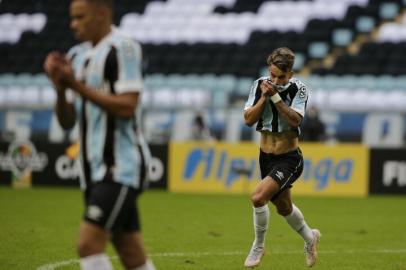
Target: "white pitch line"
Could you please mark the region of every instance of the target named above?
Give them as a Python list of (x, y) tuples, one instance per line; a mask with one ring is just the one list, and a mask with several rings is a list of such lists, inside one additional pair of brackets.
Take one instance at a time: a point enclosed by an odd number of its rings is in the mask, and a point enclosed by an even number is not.
[[(151, 257), (192, 257), (215, 256), (226, 256), (245, 255), (247, 252), (237, 251), (233, 251), (229, 252), (223, 252), (219, 253), (215, 252), (172, 252), (154, 253), (148, 255)], [(325, 250), (318, 251), (319, 254), (346, 254), (369, 253), (406, 253), (406, 249), (382, 249), (378, 250), (347, 250), (343, 251)], [(72, 259), (64, 261), (56, 262), (40, 266), (35, 270), (54, 270), (67, 265), (79, 264), (79, 259)], [(275, 251), (267, 253), (271, 254), (299, 254), (304, 253), (301, 251)], [(109, 258), (116, 261), (118, 258), (117, 256), (113, 256)]]
[(56, 269), (60, 267), (69, 265), (74, 264), (78, 264), (79, 262), (79, 260), (77, 259), (71, 259), (69, 260), (58, 262), (53, 263), (44, 265), (37, 268), (37, 270), (51, 270)]

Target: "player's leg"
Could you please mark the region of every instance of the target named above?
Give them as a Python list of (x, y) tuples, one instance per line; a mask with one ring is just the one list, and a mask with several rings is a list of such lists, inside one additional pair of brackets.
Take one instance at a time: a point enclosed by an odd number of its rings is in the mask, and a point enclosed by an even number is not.
[(279, 190), (279, 185), (269, 173), (272, 169), (272, 156), (261, 151), (260, 152), (259, 159), (260, 167), (261, 171), (262, 181), (259, 182), (251, 196), (251, 200), (253, 207), (253, 221), (255, 234), (255, 238), (254, 242), (253, 247), (264, 247), (265, 243), (265, 235), (268, 228), (269, 218), (269, 210), (268, 205), (269, 199), (273, 197)]
[(254, 267), (259, 265), (261, 259), (265, 252), (265, 236), (268, 228), (269, 218), (269, 209), (267, 204), (270, 198), (279, 191), (279, 186), (277, 182), (273, 180), (270, 176), (267, 176), (258, 184), (253, 193), (251, 197), (251, 201), (253, 205), (253, 220), (255, 236), (254, 242), (250, 251), (245, 261), (244, 265), (247, 267)]
[(80, 226), (79, 235), (77, 246), (78, 253), (81, 258), (81, 266), (83, 270), (108, 270), (113, 269), (111, 264), (107, 256), (104, 252), (111, 235), (110, 232), (120, 214), (125, 199), (128, 195), (129, 188), (111, 181), (103, 181), (92, 185), (86, 190), (85, 197), (86, 204), (84, 218)]
[(310, 242), (312, 240), (313, 236), (312, 232), (310, 228), (305, 221), (302, 212), (292, 203), (291, 198), (291, 194), (290, 189), (286, 189), (275, 198), (272, 202), (275, 206), (277, 210), (278, 214), (284, 217), (288, 223), (291, 227), (293, 229), (299, 233), (306, 242)]
[(271, 176), (266, 176), (263, 180), (259, 182), (251, 196), (251, 200), (253, 207), (261, 207), (267, 204), (274, 194), (278, 193), (278, 192), (280, 188), (278, 183), (274, 180), (273, 180)]
[(317, 229), (311, 229), (307, 224), (302, 213), (298, 207), (292, 203), (290, 189), (286, 189), (277, 196), (272, 202), (276, 207), (278, 213), (284, 217), (293, 230), (294, 230), (301, 235), (305, 242), (305, 247), (306, 261), (307, 265), (311, 267), (315, 264), (317, 257), (317, 244), (321, 235)]
[(122, 208), (115, 222), (112, 227), (113, 236), (112, 241), (124, 267), (128, 270), (155, 270), (155, 267), (147, 257), (141, 234), (140, 221), (137, 204), (138, 197), (141, 193), (132, 188), (130, 188), (123, 202)]
[(109, 238), (109, 233), (95, 224), (90, 223), (86, 221), (82, 221), (80, 225), (79, 232), (79, 238), (77, 244), (77, 249), (80, 257), (80, 261), (81, 269), (86, 270), (112, 270), (113, 268), (110, 261), (108, 257), (104, 252)]
[(144, 247), (142, 237), (140, 232), (132, 231), (134, 232), (122, 232), (115, 234), (113, 239), (113, 243), (118, 253), (123, 264), (127, 270), (155, 270), (153, 263), (148, 259)]
[(251, 197), (253, 208), (253, 219), (255, 235), (255, 238), (253, 246), (260, 247), (264, 247), (265, 243), (265, 235), (268, 228), (269, 218), (269, 212), (268, 203), (273, 194), (277, 193), (279, 189), (279, 185), (269, 176), (267, 176), (258, 184), (253, 193)]

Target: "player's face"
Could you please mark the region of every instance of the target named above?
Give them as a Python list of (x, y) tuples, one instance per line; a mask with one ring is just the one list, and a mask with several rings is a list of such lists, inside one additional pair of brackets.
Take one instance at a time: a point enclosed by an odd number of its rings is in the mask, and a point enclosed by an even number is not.
[(280, 86), (286, 85), (289, 81), (293, 74), (293, 72), (291, 71), (284, 72), (274, 65), (271, 65), (268, 69), (271, 81), (275, 84), (278, 85), (282, 85)]
[(81, 41), (90, 41), (97, 30), (98, 23), (97, 16), (97, 7), (93, 4), (88, 1), (84, 0), (75, 0), (71, 2), (70, 10), (70, 14), (71, 20), (70, 26), (73, 32), (74, 32), (75, 38)]

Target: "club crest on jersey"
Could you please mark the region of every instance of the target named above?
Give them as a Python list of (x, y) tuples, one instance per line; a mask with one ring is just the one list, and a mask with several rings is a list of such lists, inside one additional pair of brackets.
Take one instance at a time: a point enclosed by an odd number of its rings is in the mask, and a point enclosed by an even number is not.
[(307, 95), (306, 92), (306, 88), (305, 86), (301, 86), (299, 90), (299, 96), (301, 99), (305, 99)]

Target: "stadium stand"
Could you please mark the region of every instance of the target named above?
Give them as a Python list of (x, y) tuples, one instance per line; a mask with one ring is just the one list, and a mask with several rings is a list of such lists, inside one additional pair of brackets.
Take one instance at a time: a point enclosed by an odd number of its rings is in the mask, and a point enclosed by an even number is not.
[[(117, 1), (116, 21), (121, 30), (143, 43), (148, 62), (147, 73), (197, 73), (232, 74), (238, 76), (256, 77), (258, 73), (258, 66), (265, 66), (264, 59), (273, 48), (284, 45), (292, 47), (303, 61), (296, 67), (299, 71), (304, 65), (313, 59), (323, 59), (336, 47), (342, 47), (350, 44), (358, 33), (372, 31), (372, 27), (388, 20), (394, 19), (404, 8), (404, 2), (396, 1), (382, 3), (372, 0), (350, 0), (330, 2), (325, 0), (283, 1), (247, 1), (221, 0), (199, 1), (169, 0), (162, 1)], [(2, 55), (19, 55), (11, 60), (7, 56), (0, 66), (0, 72), (19, 72), (41, 73), (41, 61), (46, 53), (56, 47), (69, 48), (74, 42), (72, 35), (60, 30), (68, 27), (67, 0), (55, 2), (44, 0), (38, 0), (31, 10), (18, 1), (5, 0), (0, 3), (2, 7), (0, 25), (18, 25), (17, 21), (22, 21), (22, 27), (35, 24), (28, 23), (27, 18), (36, 18), (38, 26), (34, 32), (28, 32), (18, 26), (19, 32), (7, 28), (0, 40)], [(391, 38), (394, 25), (382, 28), (383, 38), (387, 40)], [(1, 40), (9, 40), (17, 44), (7, 44)], [(22, 11), (39, 13), (28, 15)], [(42, 29), (45, 19), (47, 24)]]
[[(150, 110), (157, 108), (167, 110), (221, 108), (229, 106), (239, 106), (247, 96), (252, 80), (263, 74), (267, 56), (275, 47), (288, 46), (296, 52), (296, 62), (294, 68), (313, 91), (311, 102), (321, 110), (350, 111), (361, 111), (388, 110), (381, 101), (384, 97), (392, 102), (389, 110), (404, 112), (406, 107), (406, 0), (342, 0), (338, 1), (320, 0), (195, 0), (167, 0), (163, 1), (139, 0), (116, 0), (115, 23), (119, 29), (141, 42), (144, 50), (146, 79), (143, 103)], [(43, 72), (42, 63), (46, 54), (55, 49), (66, 50), (75, 43), (72, 34), (64, 30), (69, 28), (68, 0), (38, 0), (28, 4), (23, 0), (1, 0), (0, 5), (0, 53), (2, 57), (0, 64), (0, 107), (6, 109), (18, 108), (33, 109), (51, 109), (55, 99), (55, 94)], [(345, 99), (351, 93), (351, 100)]]

